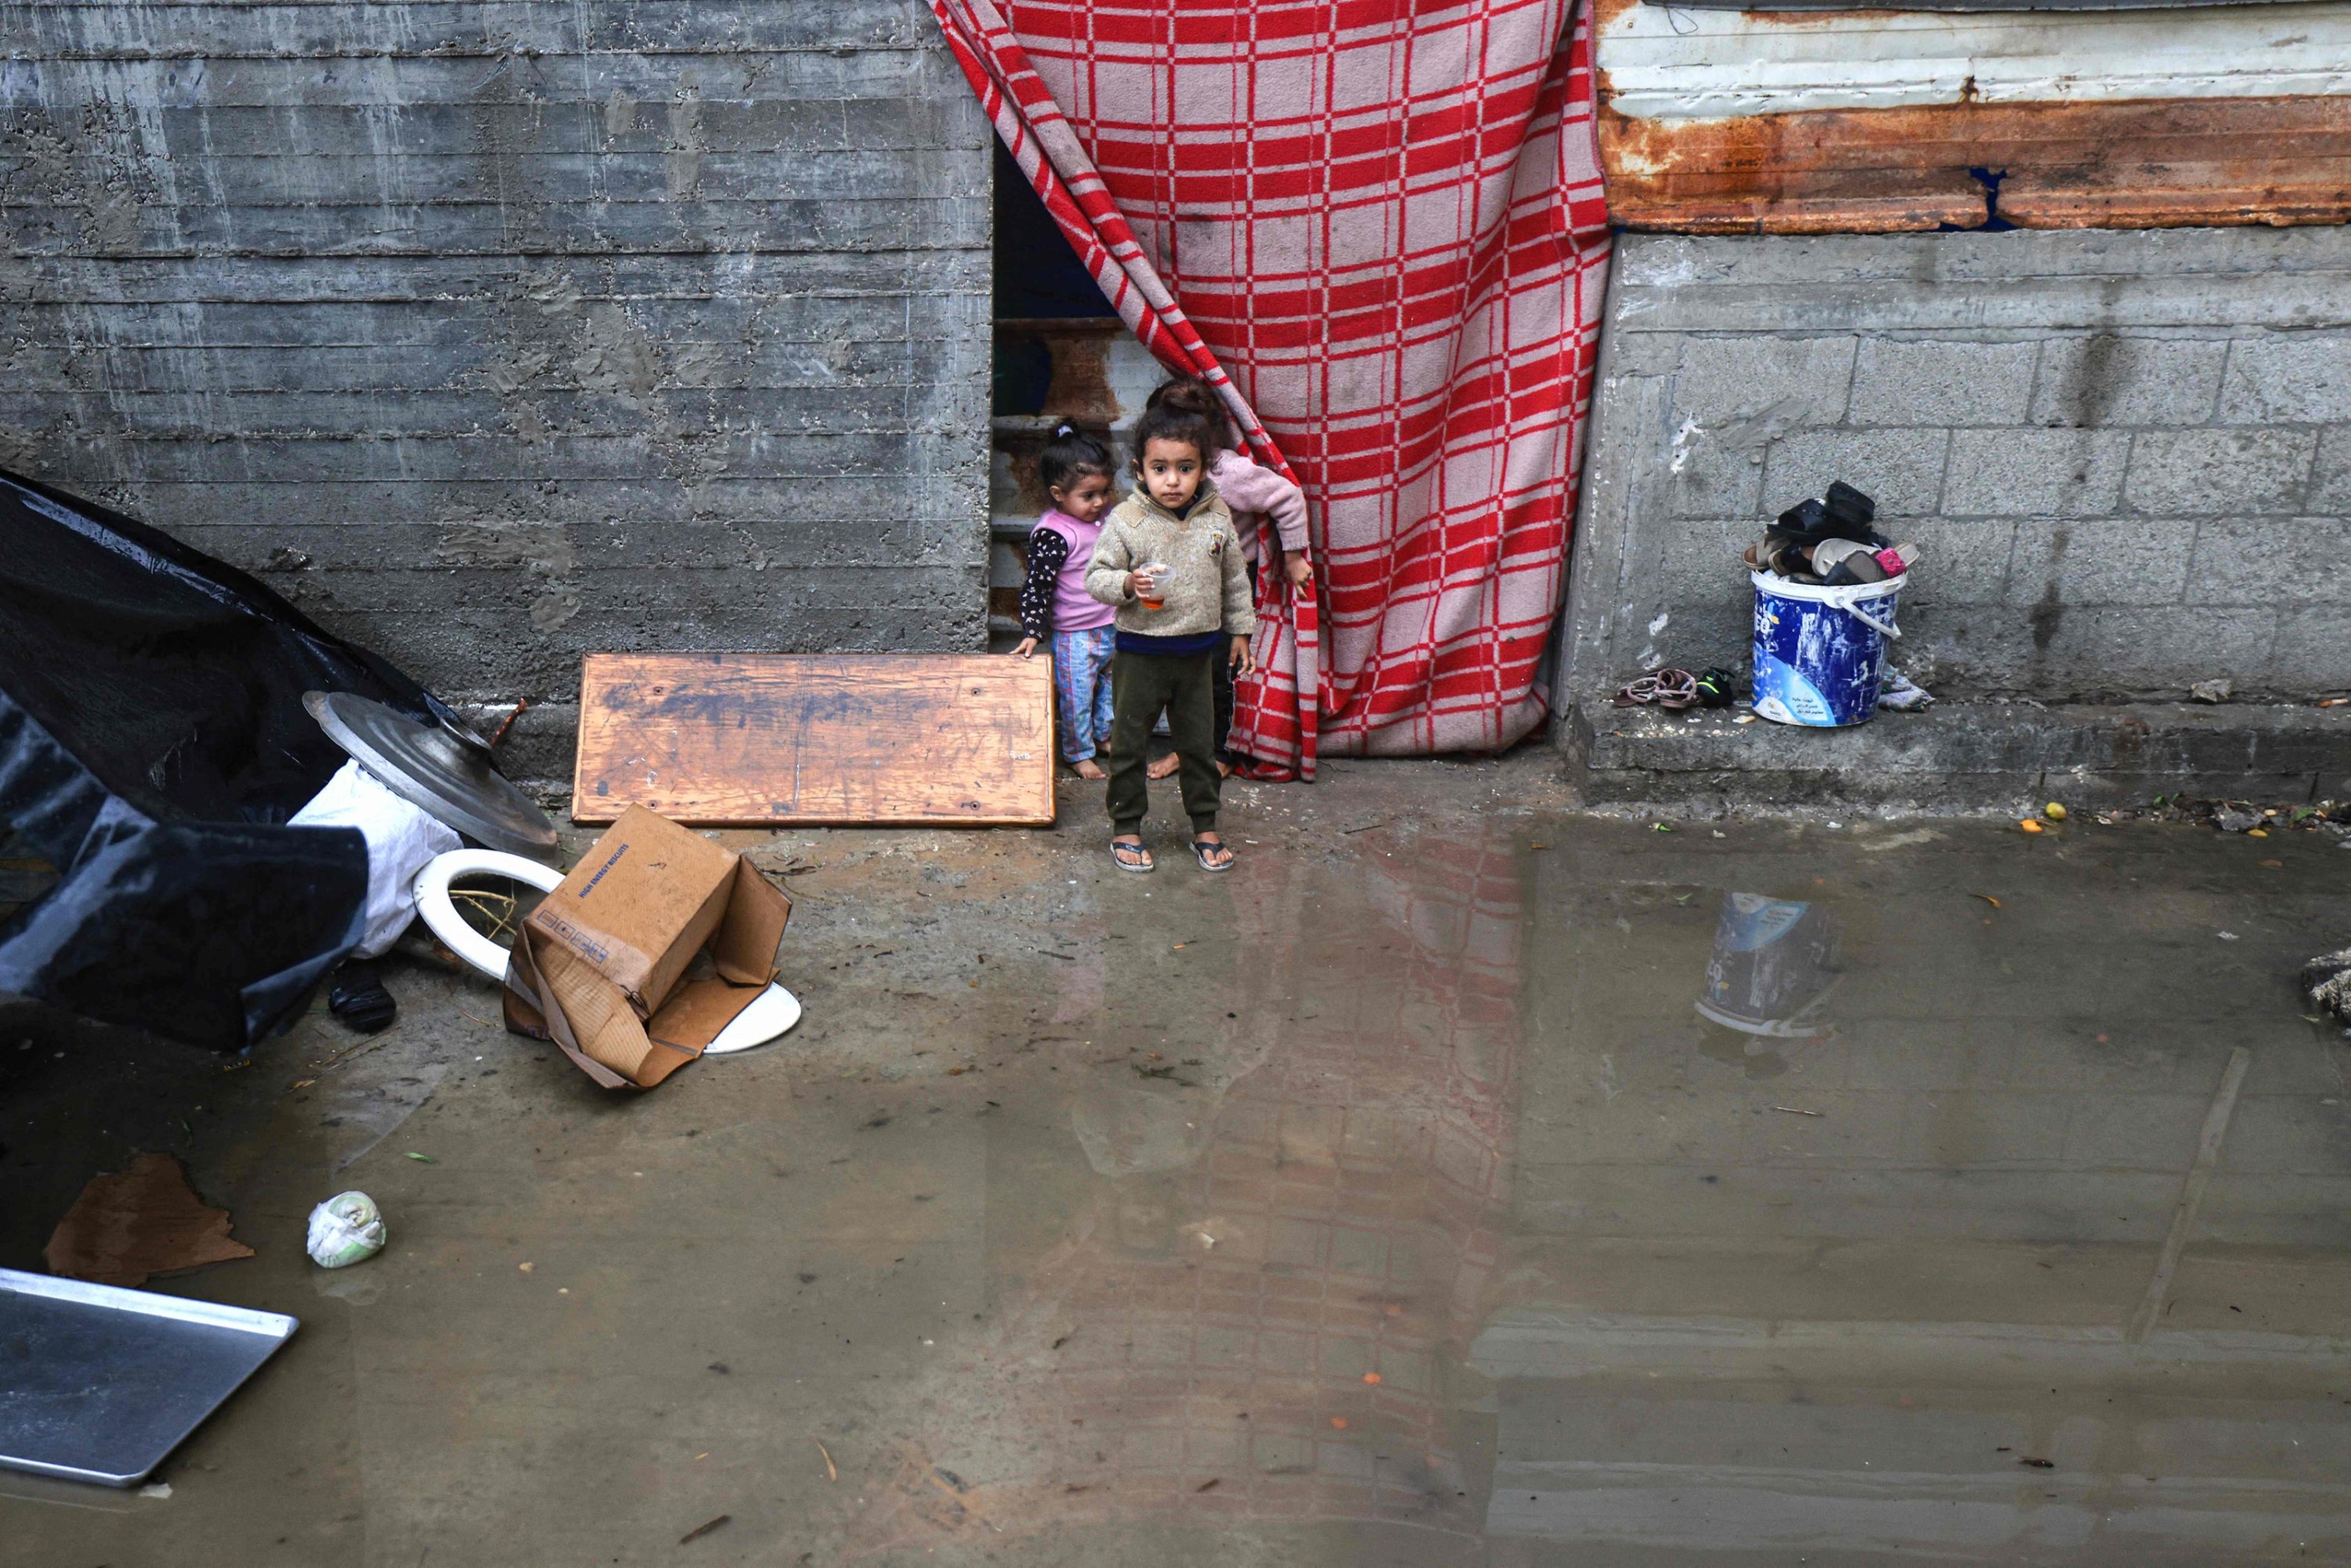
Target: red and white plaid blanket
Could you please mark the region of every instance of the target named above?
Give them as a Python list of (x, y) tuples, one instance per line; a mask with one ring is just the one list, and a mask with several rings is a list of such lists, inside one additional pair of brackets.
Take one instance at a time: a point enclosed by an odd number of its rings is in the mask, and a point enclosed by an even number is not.
[(1499, 748), (1528, 734), (1547, 711), (1538, 671), (1560, 605), (1610, 243), (1597, 155), (1587, 22), (1562, 0), (931, 0), (948, 42), (999, 134), (1123, 319), (1165, 364), (1216, 384), (1257, 458), (1301, 480), (1318, 521), (1321, 605), (1263, 574), (1258, 676), (1242, 683), (1232, 742), (1278, 773), (1311, 777), (1318, 750), (1369, 756)]

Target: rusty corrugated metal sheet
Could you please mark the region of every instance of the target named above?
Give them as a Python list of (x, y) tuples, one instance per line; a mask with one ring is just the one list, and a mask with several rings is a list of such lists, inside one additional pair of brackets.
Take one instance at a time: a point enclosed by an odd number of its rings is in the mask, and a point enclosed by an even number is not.
[[(2025, 27), (2015, 57), (1985, 63), (2007, 71), (1990, 102), (1972, 74), (1957, 80), (1949, 101), (1900, 102), (1905, 96), (1932, 99), (1954, 81), (1952, 58), (1906, 59), (1897, 48), (1931, 51), (1937, 35), (1906, 16), (1909, 30), (1826, 31), (1818, 13), (1751, 13), (1731, 23), (1756, 38), (1782, 26), (1804, 33), (1801, 45), (1749, 69), (1727, 71), (1719, 58), (1680, 68), (1656, 39), (1624, 41), (1635, 0), (1598, 0), (1600, 140), (1612, 216), (1629, 228), (1699, 233), (1889, 232), (1980, 227), (1995, 218), (2023, 227), (2329, 224), (2351, 221), (2351, 95), (2230, 96), (2252, 79), (2299, 79), (2256, 60), (2265, 76), (2231, 75), (2224, 59), (2194, 76), (2210, 96), (2130, 97), (2165, 77), (2160, 63), (2126, 81), (2065, 78), (2064, 57), (2033, 57)], [(1803, 108), (1786, 112), (1708, 112), (1719, 107), (1839, 100), (1896, 106)], [(1640, 91), (1620, 92), (1610, 64), (1638, 56)], [(1850, 90), (1829, 79), (1837, 48), (1856, 52)], [(1688, 101), (1673, 100), (1681, 74), (1692, 79)], [(2065, 93), (2064, 100), (2032, 101), (2034, 90)], [(1626, 101), (1656, 113), (1626, 113)]]

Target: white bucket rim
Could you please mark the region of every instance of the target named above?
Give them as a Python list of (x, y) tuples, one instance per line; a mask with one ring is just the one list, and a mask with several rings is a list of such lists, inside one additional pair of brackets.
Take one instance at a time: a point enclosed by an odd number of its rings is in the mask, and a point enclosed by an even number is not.
[(1893, 596), (1907, 583), (1907, 572), (1876, 583), (1831, 586), (1796, 583), (1788, 579), (1751, 570), (1750, 577), (1756, 590), (1780, 598), (1847, 608), (1854, 604)]

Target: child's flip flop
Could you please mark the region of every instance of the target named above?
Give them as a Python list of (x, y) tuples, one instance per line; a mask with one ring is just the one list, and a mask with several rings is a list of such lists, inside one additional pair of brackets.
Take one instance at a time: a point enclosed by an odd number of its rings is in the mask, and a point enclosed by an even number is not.
[[(1218, 873), (1229, 871), (1236, 862), (1228, 845), (1194, 839), (1190, 846), (1201, 871)], [(1214, 862), (1208, 858), (1211, 853), (1218, 850), (1226, 851), (1226, 858), (1220, 862)]]
[(1114, 862), (1122, 871), (1135, 873), (1151, 873), (1155, 868), (1155, 862), (1148, 850), (1139, 842), (1129, 842), (1113, 840), (1112, 846)]

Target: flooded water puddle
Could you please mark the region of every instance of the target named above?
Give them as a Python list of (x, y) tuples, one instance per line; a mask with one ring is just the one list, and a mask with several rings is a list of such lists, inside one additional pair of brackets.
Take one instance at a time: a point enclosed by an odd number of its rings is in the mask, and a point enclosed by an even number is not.
[[(627, 1103), (581, 1092), (528, 1052), (492, 1081), (453, 1071), (350, 1172), (395, 1218), (371, 1296), (322, 1296), (292, 1263), (204, 1278), (309, 1319), (280, 1364), (189, 1448), (167, 1505), (0, 1489), (0, 1559), (39, 1561), (596, 1562), (1181, 1563), (2191, 1563), (2341, 1560), (2351, 1554), (2351, 1145), (2339, 1040), (2297, 1016), (2289, 977), (2346, 915), (2317, 844), (2264, 869), (2247, 846), (2178, 831), (2123, 829), (2023, 847), (1993, 826), (1709, 829), (1454, 812), (1373, 822), (1324, 854), (1259, 853), (1221, 880), (1050, 862), (1018, 907), (950, 887), (909, 913), (945, 962), (909, 980), (937, 1009), (888, 1072), (769, 1052), (701, 1066)], [(872, 914), (810, 940), (811, 1014), (891, 1005), (849, 978), (893, 941)], [(308, 1187), (256, 1174), (239, 1226), (297, 1211)]]

